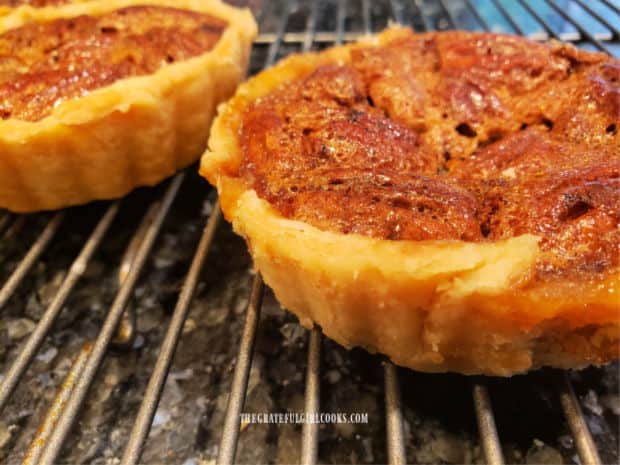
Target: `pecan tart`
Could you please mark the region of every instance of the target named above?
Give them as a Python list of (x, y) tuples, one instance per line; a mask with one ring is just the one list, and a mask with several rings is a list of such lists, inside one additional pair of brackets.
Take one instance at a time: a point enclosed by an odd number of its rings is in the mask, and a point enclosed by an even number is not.
[(225, 216), (246, 240), (256, 266), (283, 306), (296, 314), (304, 326), (320, 325), (326, 335), (347, 347), (360, 346), (385, 354), (400, 365), (427, 372), (455, 371), (468, 374), (510, 375), (543, 366), (576, 367), (605, 363), (619, 357), (619, 276), (620, 62), (604, 54), (582, 51), (559, 42), (535, 43), (519, 37), (487, 33), (449, 32), (418, 34), (395, 28), (354, 44), (288, 58), (239, 87), (235, 97), (219, 110), (200, 171), (218, 189)]
[(113, 0), (66, 5), (56, 8), (20, 8), (0, 19), (0, 207), (19, 212), (49, 209), (122, 196), (135, 187), (154, 184), (197, 159), (206, 145), (209, 127), (217, 104), (231, 96), (246, 71), (250, 46), (257, 29), (249, 11), (233, 8), (215, 0)]

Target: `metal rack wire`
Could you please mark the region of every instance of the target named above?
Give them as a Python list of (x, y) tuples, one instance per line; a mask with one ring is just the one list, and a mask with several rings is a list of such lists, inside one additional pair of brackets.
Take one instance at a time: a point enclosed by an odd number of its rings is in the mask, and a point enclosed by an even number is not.
[[(392, 1), (388, 2), (393, 20), (413, 27), (419, 31), (452, 28), (494, 30), (524, 34), (536, 39), (571, 39), (580, 44), (613, 53), (618, 51), (619, 27), (605, 12), (620, 19), (620, 6), (615, 2), (604, 0), (587, 4), (580, 0), (571, 1), (588, 16), (571, 17), (555, 0), (545, 0), (553, 15), (543, 15), (526, 0), (519, 0), (520, 10), (526, 14), (518, 19), (511, 14), (512, 2), (493, 0), (491, 13), (481, 10), (477, 1)], [(24, 463), (50, 465), (56, 462), (73, 424), (78, 418), (89, 389), (124, 316), (128, 302), (163, 223), (184, 179), (184, 174), (180, 173), (172, 179), (162, 197), (151, 204), (140, 227), (136, 229), (118, 292), (96, 339), (86, 345), (76, 360), (29, 450)], [(137, 464), (148, 435), (181, 334), (191, 300), (221, 217), (217, 205), (205, 226), (180, 293), (121, 461), (123, 465)], [(263, 67), (270, 67), (282, 54), (283, 45), (291, 46), (298, 51), (307, 51), (316, 47), (346, 42), (373, 31), (371, 0), (360, 0), (361, 27), (358, 31), (347, 28), (349, 1), (310, 2), (303, 32), (288, 32), (289, 15), (300, 5), (291, 1), (283, 4), (275, 31), (261, 33), (256, 41), (256, 48), (268, 46)], [(4, 409), (19, 382), (51, 330), (66, 300), (81, 278), (90, 259), (103, 241), (119, 210), (119, 201), (108, 206), (79, 253), (54, 298), (3, 378), (0, 387), (0, 412)], [(217, 463), (230, 464), (234, 462), (244, 401), (247, 388), (264, 287), (261, 276), (254, 277), (225, 417)], [(387, 456), (390, 464), (406, 463), (398, 369), (388, 361), (384, 365)], [(602, 463), (568, 378), (564, 376), (558, 385), (557, 394), (574, 438), (581, 463), (589, 465)], [(488, 387), (480, 380), (472, 383), (472, 398), (486, 463), (498, 465), (504, 462)], [(0, 309), (10, 299), (41, 255), (54, 239), (63, 219), (63, 211), (50, 216), (45, 227), (0, 290)], [(305, 412), (318, 412), (320, 408), (320, 381), (321, 335), (319, 328), (309, 332), (305, 396)], [(302, 430), (301, 462), (311, 464), (317, 462), (319, 443), (319, 425), (307, 423)], [(23, 225), (24, 217), (0, 212), (0, 232), (3, 240), (9, 240)], [(334, 30), (317, 30), (320, 8), (333, 8), (336, 17)], [(592, 34), (585, 23), (593, 21), (608, 32)], [(560, 25), (568, 25), (573, 32), (564, 32)]]

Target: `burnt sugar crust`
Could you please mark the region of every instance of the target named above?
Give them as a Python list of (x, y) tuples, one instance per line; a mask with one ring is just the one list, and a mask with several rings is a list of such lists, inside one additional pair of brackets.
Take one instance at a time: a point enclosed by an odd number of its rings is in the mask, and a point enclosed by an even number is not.
[(34, 23), (44, 24), (59, 20), (83, 17), (97, 17), (139, 5), (177, 9), (209, 15), (224, 26), (216, 43), (202, 52), (164, 65), (152, 72), (134, 73), (92, 89), (77, 97), (60, 99), (51, 111), (38, 118), (7, 117), (0, 120), (0, 207), (19, 212), (53, 209), (95, 200), (120, 197), (136, 187), (155, 184), (198, 158), (206, 143), (209, 128), (217, 104), (230, 96), (245, 75), (252, 40), (256, 33), (256, 25), (250, 11), (231, 7), (216, 0), (201, 1), (195, 0), (113, 0), (109, 2), (91, 2), (36, 9), (21, 7), (0, 19), (0, 35)]
[(620, 303), (618, 292), (618, 135), (614, 126), (619, 119), (618, 61), (602, 54), (588, 53), (558, 43), (536, 44), (511, 36), (457, 32), (417, 35), (405, 29), (391, 29), (355, 44), (289, 58), (240, 86), (234, 98), (220, 107), (200, 171), (219, 191), (223, 213), (247, 242), (257, 267), (284, 307), (297, 314), (304, 326), (320, 325), (326, 335), (348, 347), (359, 346), (388, 355), (395, 363), (419, 370), (508, 375), (547, 365), (566, 368), (605, 363), (618, 357)]

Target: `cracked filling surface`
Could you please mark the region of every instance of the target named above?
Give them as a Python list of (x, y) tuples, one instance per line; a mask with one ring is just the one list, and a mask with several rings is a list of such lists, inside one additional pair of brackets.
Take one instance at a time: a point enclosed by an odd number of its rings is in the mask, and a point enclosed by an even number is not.
[(460, 32), (417, 34), (409, 32), (385, 45), (353, 47), (347, 62), (323, 64), (257, 100), (244, 111), (240, 133), (242, 157), (239, 175), (286, 218), (303, 221), (324, 230), (359, 234), (387, 240), (454, 240), (490, 242), (528, 233), (540, 236), (542, 255), (535, 267), (538, 277), (589, 276), (618, 268), (620, 189), (620, 62), (604, 54), (581, 51), (569, 45), (536, 43), (515, 36)]
[(44, 23), (29, 23), (0, 34), (0, 118), (30, 121), (38, 121), (51, 114), (54, 108), (65, 100), (82, 96), (98, 88), (109, 85), (120, 79), (150, 74), (169, 64), (189, 59), (211, 50), (219, 40), (227, 22), (204, 13), (161, 6), (131, 6), (96, 16), (83, 15), (71, 18), (63, 18)]

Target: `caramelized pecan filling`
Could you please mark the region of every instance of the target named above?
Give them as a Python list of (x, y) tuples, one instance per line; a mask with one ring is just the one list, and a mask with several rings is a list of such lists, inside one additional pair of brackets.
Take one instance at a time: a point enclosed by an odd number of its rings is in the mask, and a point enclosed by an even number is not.
[(150, 74), (167, 65), (197, 56), (213, 48), (227, 26), (224, 21), (203, 13), (160, 6), (134, 6), (117, 10), (95, 17), (86, 15), (44, 23), (32, 23), (0, 33), (0, 117), (4, 119), (12, 118), (28, 121), (37, 121), (49, 115), (58, 104), (67, 99), (83, 96), (89, 92), (124, 78)]
[(545, 276), (602, 272), (618, 266), (620, 202), (618, 173), (620, 169), (620, 62), (603, 54), (583, 52), (566, 45), (533, 43), (518, 37), (490, 34), (450, 32), (403, 36), (384, 46), (353, 49), (348, 63), (321, 65), (312, 73), (285, 84), (249, 106), (243, 116), (240, 138), (243, 157), (239, 175), (285, 217), (304, 221), (322, 229), (394, 240), (440, 240), (492, 241), (531, 232), (542, 237), (543, 256), (536, 271)]

